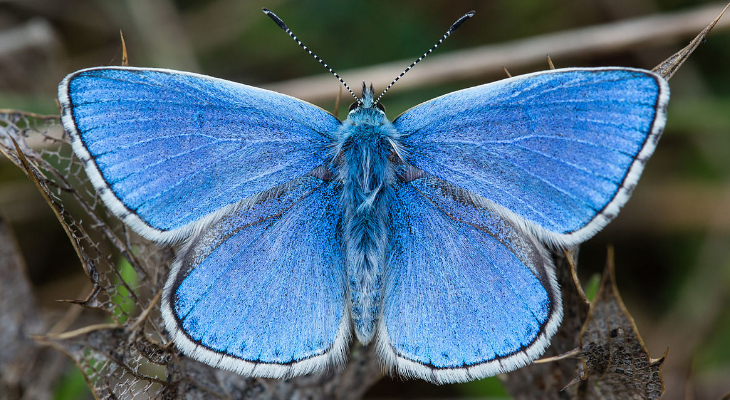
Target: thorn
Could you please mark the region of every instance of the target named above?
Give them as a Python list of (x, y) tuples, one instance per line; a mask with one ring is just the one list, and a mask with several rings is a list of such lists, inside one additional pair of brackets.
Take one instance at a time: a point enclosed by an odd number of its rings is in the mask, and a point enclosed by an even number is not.
[(124, 39), (122, 30), (120, 29), (119, 33), (120, 33), (121, 42), (122, 46), (122, 66), (126, 67), (129, 66), (128, 57), (125, 40)]
[(555, 70), (556, 69), (552, 61), (550, 56), (548, 55), (547, 54), (547, 59), (548, 65), (551, 70)]
[(342, 93), (342, 88), (343, 88), (340, 84), (339, 89), (339, 91), (337, 96), (334, 108), (334, 116), (337, 117), (338, 115), (339, 107), (341, 99)]
[(512, 76), (504, 65), (502, 65), (503, 70), (507, 76), (509, 78), (513, 77)]

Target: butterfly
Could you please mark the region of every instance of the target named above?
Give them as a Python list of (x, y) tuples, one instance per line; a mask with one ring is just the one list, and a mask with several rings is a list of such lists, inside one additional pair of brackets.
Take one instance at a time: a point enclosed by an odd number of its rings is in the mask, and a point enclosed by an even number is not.
[[(375, 347), (383, 365), (393, 373), (439, 383), (467, 381), (514, 370), (542, 355), (562, 318), (561, 296), (548, 248), (567, 248), (587, 240), (613, 219), (628, 199), (664, 128), (669, 91), (665, 79), (649, 71), (630, 68), (573, 68), (542, 71), (456, 91), (422, 103), (389, 120), (372, 87), (364, 85), (343, 122), (319, 107), (283, 94), (197, 74), (154, 68), (100, 67), (73, 72), (60, 83), (58, 92), (64, 127), (95, 188), (111, 211), (140, 235), (162, 244), (181, 243), (162, 297), (162, 316), (175, 345), (186, 355), (207, 364), (249, 376), (285, 378), (343, 366), (352, 338)], [(279, 18), (266, 9), (266, 13), (304, 47)], [(456, 22), (430, 52), (471, 14)]]

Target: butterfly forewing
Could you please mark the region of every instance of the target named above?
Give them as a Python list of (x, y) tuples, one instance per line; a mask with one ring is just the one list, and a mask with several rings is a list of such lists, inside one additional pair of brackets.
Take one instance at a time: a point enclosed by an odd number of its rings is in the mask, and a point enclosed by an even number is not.
[(169, 241), (183, 238), (224, 213), (225, 207), (305, 174), (325, 161), (331, 133), (336, 131), (341, 122), (322, 109), (288, 96), (206, 76), (167, 70), (135, 68), (95, 68), (72, 73), (59, 85), (59, 98), (63, 111), (63, 123), (72, 138), (75, 151), (84, 162), (94, 185), (114, 212), (144, 236), (157, 241)]
[(631, 69), (596, 68), (554, 70), (525, 75), (448, 94), (413, 108), (394, 120), (394, 126), (405, 136), (403, 143), (409, 155), (406, 161), (431, 174), (504, 207), (504, 214), (519, 223), (527, 221), (543, 241), (566, 245), (586, 240), (613, 218), (628, 198), (662, 131), (669, 93), (666, 81), (651, 72)]

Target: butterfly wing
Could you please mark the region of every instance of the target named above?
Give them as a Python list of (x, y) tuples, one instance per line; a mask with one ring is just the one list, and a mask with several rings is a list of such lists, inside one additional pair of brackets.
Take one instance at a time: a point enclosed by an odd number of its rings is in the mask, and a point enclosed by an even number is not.
[[(390, 368), (405, 376), (416, 377), (438, 383), (458, 382), (481, 378), (513, 370), (526, 364), (543, 353), (562, 318), (560, 295), (551, 260), (546, 251), (529, 232), (525, 232), (495, 211), (471, 203), (467, 192), (430, 176), (423, 176), (408, 183), (400, 182), (393, 188), (389, 254), (386, 272), (383, 310), (378, 329), (378, 348), (381, 356)], [(482, 225), (475, 225), (464, 221), (476, 219), (482, 221)]]
[(250, 376), (283, 378), (322, 370), (331, 364), (343, 364), (348, 346), (350, 322), (345, 301), (345, 279), (338, 225), (339, 221), (338, 201), (341, 191), (340, 186), (309, 175), (258, 195), (253, 202), (222, 218), (194, 238), (175, 263), (163, 295), (162, 312), (168, 330), (183, 353), (207, 364)]
[(112, 211), (129, 225), (147, 238), (159, 241), (172, 241), (185, 237), (227, 212), (239, 201), (305, 174), (325, 161), (331, 134), (338, 129), (340, 122), (324, 110), (294, 98), (269, 91), (205, 76), (169, 70), (113, 67), (81, 70), (66, 77), (58, 87), (64, 127), (70, 133), (74, 149), (83, 162), (92, 182)]
[(428, 173), (469, 191), (516, 223), (526, 225), (545, 242), (568, 245), (584, 241), (608, 223), (628, 199), (661, 134), (665, 121), (669, 90), (665, 80), (650, 71), (612, 68), (554, 70), (525, 75), (444, 95), (407, 111), (394, 121), (395, 128), (405, 136), (403, 142), (409, 163)]

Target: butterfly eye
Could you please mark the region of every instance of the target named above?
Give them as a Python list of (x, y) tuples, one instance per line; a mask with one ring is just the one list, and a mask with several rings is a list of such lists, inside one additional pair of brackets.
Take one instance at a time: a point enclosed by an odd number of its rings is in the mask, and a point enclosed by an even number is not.
[(383, 112), (385, 112), (385, 107), (380, 103), (376, 103), (376, 107)]
[(351, 104), (349, 108), (349, 111), (351, 111), (358, 107), (359, 106), (358, 102), (355, 102)]

